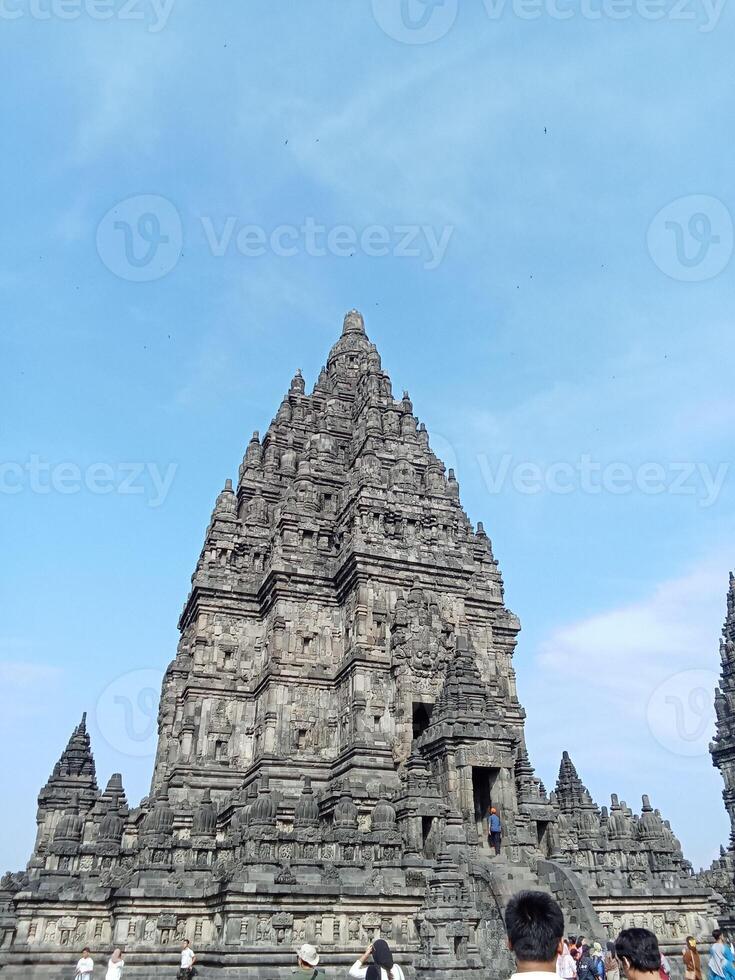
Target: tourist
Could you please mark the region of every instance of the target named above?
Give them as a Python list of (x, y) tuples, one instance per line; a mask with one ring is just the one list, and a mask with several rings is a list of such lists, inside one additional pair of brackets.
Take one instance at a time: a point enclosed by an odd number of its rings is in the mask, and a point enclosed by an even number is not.
[(92, 978), (94, 969), (94, 962), (91, 957), (89, 948), (85, 947), (82, 952), (82, 956), (78, 961), (75, 974), (75, 980), (89, 980)]
[(604, 963), (605, 967), (605, 973), (607, 980), (620, 980), (620, 964), (618, 959), (614, 942), (608, 941), (607, 946)]
[(487, 815), (488, 831), (488, 842), (494, 849), (496, 857), (500, 854), (501, 848), (502, 825), (495, 807), (491, 807)]
[(577, 960), (577, 980), (595, 980), (598, 976), (590, 948), (586, 943), (581, 943), (579, 950), (579, 956)]
[(121, 980), (124, 966), (124, 960), (121, 948), (116, 948), (113, 952), (109, 960), (105, 980)]
[(569, 950), (570, 954), (576, 963), (579, 957), (579, 948), (577, 944), (577, 936), (570, 936), (568, 940)]
[(179, 980), (190, 980), (194, 974), (194, 965), (196, 957), (188, 939), (184, 939), (182, 945), (180, 967), (178, 974)]
[(708, 962), (708, 966), (711, 976), (720, 980), (724, 980), (725, 970), (725, 945), (720, 929), (713, 930), (713, 943), (710, 947), (710, 954)]
[(733, 949), (732, 944), (725, 940), (724, 945), (724, 961), (725, 959), (724, 972), (725, 980), (735, 980), (735, 952)]
[[(388, 943), (382, 939), (377, 939), (371, 944), (349, 970), (349, 975), (357, 980), (405, 980), (402, 968), (394, 963), (393, 956)], [(373, 962), (366, 966), (367, 961), (372, 957)]]
[(666, 957), (662, 951), (660, 957), (660, 965), (659, 972), (660, 980), (670, 980), (671, 974), (671, 967)]
[(309, 980), (318, 980), (319, 977), (324, 975), (324, 971), (317, 968), (320, 958), (317, 948), (309, 943), (303, 943), (296, 952), (297, 960), (297, 968), (292, 972), (297, 972), (300, 970), (310, 973)]
[(682, 953), (685, 971), (685, 980), (702, 980), (701, 958), (697, 946), (697, 941), (695, 937), (687, 936), (686, 945)]
[(533, 891), (521, 891), (508, 901), (505, 912), (505, 923), (508, 947), (516, 958), (516, 970), (511, 980), (521, 977), (525, 980), (532, 980), (535, 973), (541, 980), (548, 980), (547, 974), (556, 974), (558, 956), (563, 953), (564, 945), (563, 939), (564, 927), (563, 913), (558, 903), (545, 892)]
[(654, 933), (644, 928), (630, 928), (622, 931), (615, 941), (615, 947), (622, 971), (627, 980), (659, 980), (659, 972), (661, 957), (658, 941)]
[(573, 980), (576, 976), (576, 964), (574, 959), (571, 955), (568, 943), (564, 941), (562, 952), (557, 956), (556, 971), (558, 976), (564, 980)]
[(590, 953), (592, 964), (593, 976), (601, 980), (605, 980), (605, 967), (602, 947), (599, 942), (594, 942)]

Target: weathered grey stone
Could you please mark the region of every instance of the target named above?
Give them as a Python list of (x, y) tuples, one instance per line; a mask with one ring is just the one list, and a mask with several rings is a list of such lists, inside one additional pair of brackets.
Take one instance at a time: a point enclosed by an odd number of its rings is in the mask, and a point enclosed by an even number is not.
[(720, 641), (721, 679), (715, 694), (715, 707), (717, 719), (716, 734), (710, 747), (713, 763), (721, 772), (724, 780), (723, 799), (731, 822), (731, 832), (727, 848), (722, 846), (720, 856), (707, 871), (700, 873), (699, 878), (723, 896), (723, 914), (719, 923), (731, 935), (735, 934), (735, 577), (731, 571), (726, 602), (726, 616)]
[[(709, 882), (695, 879), (667, 823), (644, 797), (640, 819), (614, 796), (609, 809), (597, 807), (565, 752), (555, 792), (548, 796), (529, 761), (512, 660), (520, 621), (504, 606), (502, 578), (483, 524), (474, 529), (461, 506), (457, 479), (435, 456), (407, 393), (397, 400), (359, 313), (351, 311), (310, 395), (298, 371), (263, 439), (256, 431), (247, 445), (236, 487), (228, 480), (216, 501), (180, 620), (181, 642), (162, 683), (158, 746), (149, 798), (130, 810), (118, 774), (100, 794), (84, 718), (39, 797), (37, 842), (26, 873), (5, 876), (0, 885), (0, 964), (8, 978), (56, 976), (85, 942), (101, 960), (115, 942), (126, 947), (126, 977), (174, 975), (179, 940), (189, 937), (208, 976), (272, 976), (292, 963), (294, 946), (307, 940), (320, 946), (325, 964), (343, 968), (377, 935), (386, 936), (409, 973), (498, 978), (511, 970), (500, 915), (503, 902), (521, 887), (541, 887), (560, 898), (571, 930), (602, 938), (632, 924), (654, 927), (668, 948), (711, 927), (718, 907)], [(735, 820), (735, 754), (732, 721), (735, 624), (730, 599), (715, 759), (725, 773), (727, 808)], [(492, 801), (504, 820), (503, 855), (491, 857), (481, 817)]]

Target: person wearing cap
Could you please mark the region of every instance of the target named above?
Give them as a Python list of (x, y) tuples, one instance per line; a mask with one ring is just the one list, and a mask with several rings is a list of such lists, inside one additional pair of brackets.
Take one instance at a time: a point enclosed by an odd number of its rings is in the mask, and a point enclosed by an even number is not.
[(487, 815), (488, 833), (488, 842), (494, 849), (496, 856), (500, 854), (501, 848), (502, 825), (495, 807), (490, 807)]
[(296, 952), (297, 962), (297, 967), (291, 972), (295, 973), (303, 971), (310, 974), (308, 980), (318, 980), (318, 978), (324, 976), (324, 970), (317, 969), (320, 959), (317, 949), (313, 944), (305, 943), (300, 946)]
[[(371, 944), (349, 970), (349, 976), (358, 980), (405, 980), (403, 971), (400, 966), (394, 963), (392, 952), (387, 942), (382, 939), (377, 939)], [(367, 963), (372, 957), (372, 963)]]

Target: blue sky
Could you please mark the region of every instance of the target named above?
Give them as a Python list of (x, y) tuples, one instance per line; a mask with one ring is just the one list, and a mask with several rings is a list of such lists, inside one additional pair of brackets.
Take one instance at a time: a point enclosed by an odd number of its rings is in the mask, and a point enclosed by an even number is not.
[[(599, 803), (615, 791), (635, 807), (645, 791), (669, 819), (696, 866), (712, 860), (729, 830), (707, 749), (727, 572), (734, 565), (735, 477), (730, 468), (735, 417), (732, 228), (732, 9), (698, 0), (583, 0), (447, 1), (435, 8), (391, 0), (294, 3), (68, 0), (4, 0), (0, 14), (5, 83), (0, 94), (4, 122), (2, 272), (2, 620), (0, 645), (3, 867), (22, 867), (32, 847), (36, 796), (83, 710), (88, 711), (101, 782), (120, 769), (131, 800), (144, 796), (150, 778), (155, 685), (177, 646), (176, 624), (215, 496), (236, 470), (252, 429), (265, 430), (297, 366), (311, 386), (348, 308), (360, 308), (398, 393), (407, 388), (439, 454), (457, 470), (466, 509), (490, 534), (505, 577), (507, 601), (524, 625), (515, 659), (533, 763), (551, 788), (565, 747)], [(113, 718), (121, 699), (132, 714), (127, 730)]]

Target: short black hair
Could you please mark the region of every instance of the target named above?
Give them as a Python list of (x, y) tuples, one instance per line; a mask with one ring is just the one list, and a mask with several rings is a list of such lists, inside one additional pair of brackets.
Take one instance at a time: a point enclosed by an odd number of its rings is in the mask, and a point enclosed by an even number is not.
[(576, 945), (577, 937), (575, 936), (569, 936), (569, 943), (573, 945)]
[(642, 928), (630, 928), (622, 931), (615, 941), (615, 945), (618, 957), (627, 959), (634, 969), (645, 972), (658, 971), (661, 963), (661, 956), (657, 936), (649, 930)]
[(720, 939), (723, 932), (719, 929), (715, 929), (712, 933), (713, 937), (717, 943)]
[(85, 952), (90, 952), (90, 948), (86, 946), (82, 949), (83, 954)]
[(522, 891), (515, 895), (508, 901), (505, 912), (505, 925), (510, 945), (517, 959), (521, 961), (549, 962), (555, 958), (559, 944), (564, 934), (564, 920), (562, 911), (558, 903), (545, 892), (535, 891)]

